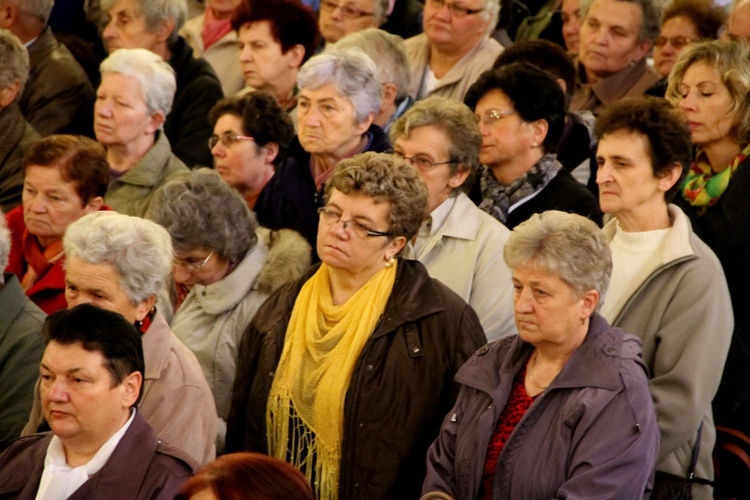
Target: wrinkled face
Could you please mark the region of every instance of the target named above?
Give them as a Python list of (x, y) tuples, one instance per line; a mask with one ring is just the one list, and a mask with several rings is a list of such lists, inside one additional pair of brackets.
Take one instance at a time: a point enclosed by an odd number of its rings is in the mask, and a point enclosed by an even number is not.
[(110, 54), (120, 48), (142, 48), (153, 51), (159, 43), (159, 35), (148, 28), (145, 17), (141, 14), (137, 0), (117, 0), (104, 16), (105, 28), (102, 34), (107, 49)]
[(91, 204), (85, 204), (78, 194), (76, 183), (63, 181), (59, 167), (47, 167), (30, 165), (27, 169), (24, 181), (22, 197), (24, 217), (24, 221), (30, 233), (38, 237), (43, 244), (61, 240), (68, 225), (89, 213), (95, 212), (98, 208)]
[[(253, 140), (237, 140), (226, 146), (220, 139), (211, 150), (214, 160), (215, 168), (225, 182), (241, 192), (251, 189), (262, 189), (262, 181), (267, 178), (268, 169), (273, 169), (272, 163), (268, 161), (264, 148), (259, 148)], [(214, 128), (213, 134), (219, 137), (230, 136), (244, 136), (242, 125), (242, 120), (239, 116), (232, 114), (225, 114), (218, 119)]]
[(69, 309), (80, 304), (89, 303), (103, 309), (119, 313), (132, 323), (143, 320), (150, 310), (152, 304), (147, 301), (135, 304), (130, 300), (129, 295), (123, 287), (120, 276), (116, 269), (109, 263), (92, 264), (81, 259), (75, 255), (71, 255), (65, 261), (66, 281), (65, 297)]
[(376, 203), (370, 196), (358, 195), (348, 196), (333, 188), (330, 199), (326, 207), (337, 215), (341, 221), (349, 221), (346, 228), (342, 222), (327, 224), (322, 219), (318, 226), (317, 251), (322, 261), (333, 268), (356, 275), (371, 276), (381, 269), (390, 258), (395, 256), (405, 243), (404, 237), (390, 239), (384, 236), (360, 236), (351, 226), (356, 223), (364, 227), (377, 231), (385, 232), (389, 230), (388, 218), (390, 210), (390, 203)]
[(105, 73), (98, 89), (95, 104), (94, 129), (97, 140), (105, 146), (125, 146), (140, 140), (155, 133), (160, 124), (161, 113), (149, 114), (143, 95), (140, 83), (133, 77), (117, 73)]
[(141, 376), (137, 371), (126, 377), (121, 384), (113, 387), (113, 377), (104, 365), (105, 359), (99, 351), (90, 352), (83, 349), (80, 343), (65, 345), (52, 341), (46, 347), (41, 363), (40, 372), (40, 391), (43, 413), (53, 433), (61, 439), (63, 444), (72, 443), (102, 446), (130, 417), (130, 407), (135, 403), (141, 383)]
[[(468, 170), (464, 169), (452, 174), (451, 169), (454, 165), (444, 163), (452, 161), (449, 152), (450, 140), (444, 131), (432, 125), (428, 125), (411, 129), (409, 136), (401, 136), (395, 141), (394, 150), (399, 156), (403, 156), (409, 164), (418, 171), (428, 190), (428, 209), (430, 213), (451, 196), (452, 192), (461, 186), (468, 175)], [(427, 166), (430, 162), (433, 166)]]
[(598, 78), (605, 78), (622, 70), (632, 63), (641, 60), (646, 54), (651, 45), (650, 41), (639, 41), (640, 33), (643, 22), (643, 12), (639, 5), (623, 0), (593, 0), (580, 32), (580, 60), (587, 70)]
[(678, 88), (681, 98), (679, 105), (687, 120), (691, 133), (691, 141), (702, 148), (718, 142), (727, 140), (734, 141), (727, 137), (735, 123), (735, 113), (731, 113), (732, 99), (728, 89), (722, 82), (718, 71), (712, 66), (701, 61), (693, 64), (686, 70), (683, 79)]
[(303, 148), (309, 153), (331, 155), (338, 158), (342, 158), (350, 151), (356, 147), (365, 131), (369, 128), (372, 118), (361, 123), (357, 123), (355, 108), (351, 101), (340, 94), (332, 82), (315, 90), (304, 88), (300, 90), (297, 109), (298, 121), (298, 137)]
[(661, 28), (660, 34), (655, 43), (654, 48), (654, 66), (657, 72), (663, 76), (668, 76), (671, 71), (680, 52), (689, 43), (700, 40), (700, 36), (694, 23), (688, 18), (684, 16), (675, 16), (664, 22)]
[[(480, 163), (489, 167), (499, 167), (531, 149), (534, 137), (528, 123), (524, 122), (517, 113), (505, 114), (492, 124), (487, 124), (480, 120), (479, 126), (483, 141), (479, 156)], [(513, 103), (501, 90), (493, 89), (480, 98), (475, 109), (475, 116), (481, 119), (489, 110), (497, 110), (502, 113), (514, 111)]]
[(282, 52), (282, 46), (272, 35), (270, 22), (266, 21), (244, 24), (238, 32), (238, 46), (240, 50), (240, 60), (246, 84), (252, 88), (267, 90), (272, 93), (287, 80), (295, 80), (301, 59), (297, 57), (294, 50), (289, 50), (286, 54)]
[(176, 283), (184, 285), (189, 288), (197, 284), (207, 286), (221, 280), (229, 274), (231, 263), (226, 258), (222, 257), (217, 253), (208, 249), (202, 248), (197, 248), (183, 254), (176, 254), (173, 268), (174, 278)]
[(567, 50), (571, 52), (578, 52), (580, 45), (580, 34), (581, 22), (579, 8), (579, 0), (563, 0), (561, 8), (562, 28), (562, 33)]
[[(482, 11), (486, 6), (486, 2), (479, 0), (426, 0), (423, 12), (423, 27), (426, 35), (432, 44), (446, 49), (461, 52), (467, 52), (477, 45), (487, 31), (489, 21), (483, 17)], [(464, 9), (477, 12), (464, 15), (455, 15), (448, 6), (452, 3)]]
[(517, 268), (513, 272), (514, 300), (514, 313), (516, 326), (521, 338), (535, 346), (544, 345), (568, 345), (581, 325), (581, 320), (590, 314), (582, 298), (577, 297), (572, 288), (558, 277), (543, 271), (532, 264)]
[(374, 0), (322, 0), (320, 5), (319, 20), (319, 27), (322, 35), (327, 43), (335, 43), (346, 35), (372, 27), (378, 27), (380, 19), (375, 14)]
[(665, 209), (666, 204), (665, 193), (677, 180), (671, 181), (666, 178), (655, 177), (649, 150), (650, 145), (647, 137), (639, 133), (622, 130), (608, 134), (601, 138), (597, 153), (597, 161), (598, 167), (596, 181), (599, 187), (600, 206), (603, 212), (616, 216), (622, 220), (629, 218), (636, 221)]

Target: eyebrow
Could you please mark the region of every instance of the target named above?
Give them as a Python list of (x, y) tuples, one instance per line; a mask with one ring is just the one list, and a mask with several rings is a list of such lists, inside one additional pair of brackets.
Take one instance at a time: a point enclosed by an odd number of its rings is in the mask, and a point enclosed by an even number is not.
[[(69, 369), (64, 372), (67, 375), (72, 375), (78, 372), (85, 371), (83, 372), (87, 371), (82, 367), (75, 367)], [(40, 366), (47, 371), (54, 373), (54, 371), (47, 366), (44, 362), (40, 362)]]
[[(364, 220), (371, 223), (372, 223), (376, 222), (371, 218), (369, 216), (363, 215), (352, 214), (351, 219)], [(337, 209), (338, 211), (342, 211), (342, 210), (339, 206), (334, 203), (329, 202), (328, 206)]]

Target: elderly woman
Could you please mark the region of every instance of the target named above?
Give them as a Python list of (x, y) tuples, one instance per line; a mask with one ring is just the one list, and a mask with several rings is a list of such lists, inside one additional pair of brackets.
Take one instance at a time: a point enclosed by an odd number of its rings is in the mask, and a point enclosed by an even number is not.
[(496, 58), (502, 51), (502, 46), (489, 35), (496, 25), (500, 6), (500, 0), (464, 0), (460, 3), (441, 0), (426, 0), (423, 15), (423, 33), (406, 40), (406, 49), (411, 68), (411, 79), (410, 94), (418, 100), (431, 95), (437, 95), (462, 100), (467, 90), (483, 71), (489, 69)]
[(297, 114), (298, 120), (297, 137), (291, 142), (287, 159), (261, 193), (256, 203), (255, 211), (261, 225), (272, 229), (291, 228), (301, 233), (311, 245), (315, 245), (318, 223), (318, 208), (322, 206), (324, 186), (331, 175), (336, 164), (341, 160), (366, 151), (383, 152), (391, 147), (383, 130), (373, 123), (381, 102), (381, 90), (376, 67), (372, 60), (359, 49), (341, 49), (323, 53), (310, 59), (302, 68), (298, 76), (299, 93)]
[[(168, 232), (151, 221), (107, 211), (84, 217), (67, 230), (64, 242), (66, 257), (66, 299), (69, 308), (86, 302), (119, 313), (136, 326), (142, 334), (146, 370), (142, 397), (138, 405), (158, 437), (187, 453), (196, 463), (205, 464), (215, 458), (216, 413), (210, 392), (195, 356), (171, 331), (166, 320), (156, 306), (172, 267), (172, 249)], [(30, 420), (24, 430), (25, 435), (36, 432), (44, 422), (39, 402), (37, 385), (37, 396)]]
[(739, 424), (750, 433), (750, 374), (747, 369), (750, 362), (750, 317), (748, 313), (746, 288), (750, 271), (750, 209), (748, 203), (750, 180), (750, 58), (750, 48), (745, 41), (715, 41), (691, 45), (682, 52), (670, 76), (667, 94), (672, 102), (678, 104), (688, 123), (691, 141), (699, 149), (677, 197), (677, 202), (690, 218), (695, 232), (713, 250), (720, 261), (726, 276), (734, 310), (735, 330), (722, 382), (714, 403), (716, 423)]
[(243, 0), (208, 0), (205, 4), (205, 9), (203, 13), (186, 21), (180, 33), (193, 50), (194, 57), (203, 57), (212, 67), (221, 83), (222, 90), (225, 96), (234, 95), (244, 87), (244, 79), (239, 60), (239, 49), (237, 43), (237, 32), (232, 29), (231, 19), (234, 12)]
[(318, 22), (320, 31), (325, 43), (331, 44), (352, 33), (373, 27), (377, 28), (384, 24), (390, 0), (321, 0), (320, 4)]
[(452, 380), (456, 370), (486, 340), (475, 313), (462, 299), (436, 280), (432, 280), (419, 261), (397, 259), (397, 255), (418, 230), (426, 210), (428, 194), (417, 172), (403, 161), (388, 155), (368, 153), (340, 162), (326, 186), (325, 204), (319, 211), (318, 252), (323, 262), (298, 280), (280, 288), (262, 305), (242, 339), (228, 427), (227, 450), (259, 451), (291, 462), (312, 480), (318, 499), (417, 497), (424, 472), (424, 455), (439, 427), (441, 415), (451, 406), (456, 394)]
[(571, 105), (573, 111), (591, 110), (596, 116), (610, 104), (624, 97), (643, 95), (660, 77), (645, 61), (659, 30), (659, 10), (656, 2), (649, 0), (582, 0), (581, 7), (583, 23), (580, 29), (580, 49), (577, 62), (580, 83), (576, 89)]
[(480, 172), (478, 185), (480, 193), (471, 193), (480, 207), (511, 229), (534, 214), (549, 210), (560, 210), (586, 216), (600, 223), (601, 213), (592, 194), (562, 167), (555, 155), (564, 126), (565, 114), (565, 98), (562, 90), (550, 74), (528, 63), (515, 62), (484, 73), (468, 91), (465, 102), (474, 111), (482, 137), (482, 146), (479, 153), (479, 160), (484, 166)]
[(502, 251), (509, 234), (508, 229), (474, 204), (464, 192), (467, 180), (473, 177), (478, 165), (478, 156), (482, 138), (472, 112), (463, 104), (447, 98), (435, 96), (419, 102), (395, 123), (390, 133), (394, 146), (394, 155), (407, 161), (421, 176), (428, 190), (428, 212), (415, 239), (407, 243), (405, 257), (417, 259), (423, 263), (432, 277), (440, 280), (470, 304), (478, 316), (489, 341), (515, 333), (512, 318), (512, 292), (509, 269), (502, 262)]
[(640, 357), (640, 340), (611, 326), (596, 312), (607, 289), (612, 263), (605, 239), (594, 223), (578, 215), (552, 211), (536, 215), (513, 230), (504, 250), (505, 261), (513, 272), (516, 336), (498, 341), (479, 350), (459, 371), (455, 379), (462, 385), (458, 400), (443, 422), (438, 438), (427, 453), (428, 469), (422, 493), (443, 492), (457, 498), (643, 498), (655, 465), (659, 442), (659, 431), (648, 387), (647, 370)]
[[(652, 377), (650, 387), (659, 420), (662, 441), (658, 457), (654, 498), (668, 498), (663, 493), (663, 472), (696, 481), (693, 486), (695, 498), (711, 498), (711, 489), (696, 482), (713, 479), (712, 453), (715, 434), (711, 404), (719, 384), (732, 332), (732, 309), (725, 278), (716, 255), (693, 233), (688, 217), (677, 206), (668, 204), (675, 194), (691, 160), (690, 132), (681, 115), (662, 99), (632, 98), (612, 104), (597, 120), (596, 134), (599, 138), (597, 180), (602, 211), (614, 216), (604, 228), (612, 254), (613, 267), (610, 291), (601, 313), (611, 324), (636, 333), (644, 343), (642, 357)], [(692, 464), (693, 453), (698, 459)]]
[(310, 247), (301, 236), (290, 230), (274, 232), (258, 227), (255, 218), (239, 194), (221, 180), (217, 173), (206, 169), (200, 169), (183, 178), (169, 182), (155, 195), (148, 217), (165, 227), (170, 234), (175, 251), (173, 274), (178, 287), (188, 293), (177, 297), (183, 299), (171, 323), (174, 332), (196, 355), (213, 394), (219, 419), (217, 449), (222, 453), (236, 365), (237, 350), (242, 334), (260, 306), (273, 291), (284, 283), (300, 277), (310, 264)]
[(274, 175), (275, 169), (285, 160), (287, 147), (295, 134), (291, 118), (281, 108), (270, 94), (260, 91), (246, 93), (243, 97), (231, 97), (223, 99), (210, 111), (209, 120), (215, 130), (209, 141), (215, 168), (225, 182), (241, 193), (248, 207), (252, 210), (261, 191)]
[(314, 500), (312, 488), (300, 471), (286, 462), (263, 454), (242, 452), (225, 455), (200, 470), (186, 482), (175, 497), (175, 500), (240, 500), (251, 497), (266, 500)]
[(314, 54), (318, 44), (319, 36), (315, 14), (297, 0), (277, 0), (270, 2), (263, 0), (244, 0), (237, 9), (232, 19), (232, 26), (238, 32), (239, 59), (247, 86), (257, 90), (264, 90), (272, 94), (282, 108), (294, 117), (298, 96), (297, 76), (301, 66)]
[(97, 140), (106, 147), (112, 180), (105, 196), (106, 203), (120, 213), (136, 216), (145, 215), (154, 192), (166, 182), (180, 173), (187, 172), (187, 166), (171, 152), (169, 141), (161, 128), (170, 109), (176, 86), (174, 74), (170, 66), (154, 53), (144, 49), (120, 49), (108, 57), (101, 65), (102, 81), (97, 91), (94, 125)]
[(106, 191), (109, 177), (105, 150), (98, 144), (89, 138), (67, 135), (54, 135), (39, 141), (30, 148), (24, 160), (24, 170), (23, 205), (12, 210), (5, 215), (11, 234), (12, 242), (8, 265), (6, 271), (17, 275), (27, 296), (48, 314), (66, 306), (64, 294), (65, 290), (64, 257), (62, 239), (68, 225), (87, 214), (103, 209), (103, 197)]

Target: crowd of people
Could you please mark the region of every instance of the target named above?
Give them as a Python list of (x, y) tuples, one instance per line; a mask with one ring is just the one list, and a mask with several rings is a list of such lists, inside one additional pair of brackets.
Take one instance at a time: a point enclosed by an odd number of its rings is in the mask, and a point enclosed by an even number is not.
[(0, 498), (279, 499), (744, 498), (750, 487), (750, 361), (750, 316), (745, 310), (744, 284), (750, 277), (750, 206), (743, 196), (750, 181), (750, 0), (719, 4), (712, 0), (230, 0), (0, 0), (0, 367)]

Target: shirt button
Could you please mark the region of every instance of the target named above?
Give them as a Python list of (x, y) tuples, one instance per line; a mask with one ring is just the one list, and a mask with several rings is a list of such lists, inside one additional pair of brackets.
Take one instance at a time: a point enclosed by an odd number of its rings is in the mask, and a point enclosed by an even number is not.
[(368, 364), (366, 367), (367, 372), (368, 371), (372, 371), (374, 368), (372, 364)]

